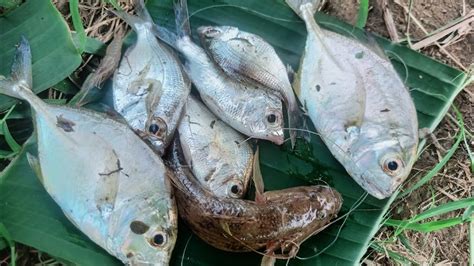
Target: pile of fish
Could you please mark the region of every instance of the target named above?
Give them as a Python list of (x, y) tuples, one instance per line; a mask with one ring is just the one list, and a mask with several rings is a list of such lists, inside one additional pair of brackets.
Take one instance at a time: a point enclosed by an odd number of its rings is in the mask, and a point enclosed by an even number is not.
[[(72, 223), (96, 243), (123, 262), (132, 265), (146, 264), (167, 265), (177, 238), (178, 214), (195, 234), (214, 247), (231, 252), (255, 251), (272, 258), (294, 258), (301, 243), (327, 226), (340, 210), (343, 200), (338, 192), (327, 186), (305, 186), (265, 192), (259, 167), (258, 152), (245, 140), (252, 138), (268, 140), (278, 145), (284, 144), (284, 130), (288, 129), (293, 148), (299, 130), (304, 131), (303, 114), (307, 115), (330, 150), (356, 182), (372, 195), (380, 199), (390, 196), (408, 175), (414, 162), (418, 142), (416, 112), (408, 91), (388, 60), (375, 45), (367, 44), (321, 29), (314, 19), (318, 0), (285, 0), (305, 23), (308, 35), (300, 66), (292, 85), (285, 65), (270, 44), (257, 35), (228, 26), (205, 26), (198, 29), (202, 47), (194, 42), (191, 37), (186, 0), (176, 0), (175, 4), (176, 34), (154, 24), (142, 1), (136, 7), (137, 16), (115, 10), (136, 32), (136, 41), (125, 53), (113, 75), (113, 108), (123, 119), (81, 108), (46, 104), (32, 92), (31, 53), (27, 39), (23, 37), (18, 45), (10, 78), (0, 78), (1, 93), (27, 101), (32, 106), (38, 146), (38, 155), (28, 154), (28, 160), (47, 191)], [(256, 187), (255, 199), (245, 199), (251, 179)], [(190, 95), (192, 82), (200, 97)], [(288, 119), (288, 127), (283, 126), (285, 114)]]

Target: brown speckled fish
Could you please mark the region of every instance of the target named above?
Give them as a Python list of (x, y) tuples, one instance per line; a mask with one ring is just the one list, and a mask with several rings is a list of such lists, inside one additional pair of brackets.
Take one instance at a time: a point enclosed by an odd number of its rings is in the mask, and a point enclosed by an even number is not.
[(263, 193), (264, 201), (253, 201), (240, 199), (218, 198), (208, 191), (204, 190), (188, 168), (182, 166), (181, 152), (177, 138), (172, 145), (168, 163), (175, 173), (173, 180), (178, 207), (178, 213), (198, 236), (210, 245), (223, 250), (235, 252), (255, 251), (264, 248), (266, 255), (282, 258), (294, 257), (301, 243), (336, 216), (342, 204), (342, 199), (339, 193), (327, 186), (317, 186), (297, 187)]

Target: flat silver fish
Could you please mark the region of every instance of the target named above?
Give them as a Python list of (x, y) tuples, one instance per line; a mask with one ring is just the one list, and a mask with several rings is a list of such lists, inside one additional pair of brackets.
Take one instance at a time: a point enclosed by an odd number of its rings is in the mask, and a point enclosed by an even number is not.
[[(226, 74), (235, 79), (243, 82), (247, 82), (268, 88), (276, 93), (286, 104), (290, 128), (300, 128), (302, 123), (302, 114), (300, 110), (288, 76), (287, 69), (272, 46), (262, 38), (260, 36), (240, 30), (236, 27), (228, 26), (203, 26), (198, 28), (198, 32), (200, 36), (201, 43), (213, 59)], [(289, 131), (293, 147), (297, 131)]]
[(338, 159), (355, 181), (374, 197), (381, 199), (389, 197), (408, 176), (415, 160), (418, 143), (418, 126), (416, 109), (408, 91), (388, 59), (379, 52), (380, 48), (371, 48), (355, 40), (321, 29), (313, 17), (319, 0), (286, 0), (287, 4), (305, 21), (308, 34), (304, 52), (294, 84), (295, 92), (307, 111), (313, 123), (334, 156)]
[(124, 12), (114, 11), (131, 25), (138, 37), (134, 45), (129, 48), (122, 59), (119, 67), (116, 71), (113, 80), (113, 101), (115, 110), (120, 113), (134, 130), (141, 136), (152, 144), (161, 156), (170, 142), (181, 117), (183, 107), (190, 92), (191, 84), (183, 72), (181, 64), (171, 49), (157, 39), (153, 21), (145, 8), (142, 0), (140, 0), (137, 8), (140, 17), (133, 16)]
[(178, 128), (179, 138), (186, 162), (199, 182), (208, 190), (218, 197), (242, 198), (245, 195), (252, 172), (253, 152), (248, 142), (245, 142), (245, 137), (233, 129), (213, 114), (197, 99), (190, 95), (187, 102), (184, 115)]
[(212, 112), (226, 123), (245, 135), (255, 138), (269, 140), (279, 145), (284, 142), (283, 127), (282, 102), (279, 98), (267, 89), (250, 84), (238, 81), (229, 77), (212, 61), (204, 50), (193, 42), (189, 35), (189, 31), (187, 5), (186, 1), (180, 0), (175, 3), (176, 22), (178, 29), (178, 38), (174, 44), (177, 50), (183, 54), (186, 60), (185, 68), (190, 78), (196, 87), (203, 101)]
[(27, 101), (34, 110), (33, 117), (37, 137), (38, 157), (28, 154), (30, 163), (46, 190), (73, 224), (93, 241), (124, 263), (132, 265), (168, 265), (177, 235), (177, 211), (167, 170), (160, 157), (126, 125), (109, 118), (103, 114), (79, 108), (46, 104), (32, 92), (31, 59), (30, 46), (24, 37), (18, 47), (10, 78), (0, 80), (0, 93)]

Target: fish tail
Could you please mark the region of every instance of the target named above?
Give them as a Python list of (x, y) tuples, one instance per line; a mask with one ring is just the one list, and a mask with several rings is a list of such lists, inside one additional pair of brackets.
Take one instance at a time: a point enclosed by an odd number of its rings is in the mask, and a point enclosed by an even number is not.
[(178, 37), (181, 38), (187, 36), (191, 36), (191, 29), (189, 21), (189, 16), (188, 11), (187, 0), (174, 0), (174, 8), (176, 25), (176, 29), (178, 33)]
[(132, 27), (133, 30), (138, 33), (139, 31), (137, 26), (140, 25), (148, 24), (149, 30), (158, 38), (169, 45), (175, 48), (176, 35), (171, 32), (165, 28), (155, 24), (150, 14), (146, 8), (145, 4), (143, 0), (138, 0), (136, 7), (137, 16), (129, 14), (123, 11), (119, 10), (112, 10), (110, 11), (119, 17)]
[(303, 18), (302, 11), (302, 7), (305, 7), (309, 9), (312, 13), (313, 14), (318, 10), (320, 5), (321, 5), (321, 0), (285, 0), (285, 1), (289, 6), (296, 14), (302, 18)]
[(29, 97), (25, 98), (24, 94), (35, 94), (31, 91), (32, 85), (32, 68), (31, 51), (29, 43), (27, 39), (23, 36), (22, 36), (18, 45), (15, 53), (11, 71), (11, 76), (7, 79), (0, 79), (0, 94), (2, 94), (21, 99), (28, 100)]

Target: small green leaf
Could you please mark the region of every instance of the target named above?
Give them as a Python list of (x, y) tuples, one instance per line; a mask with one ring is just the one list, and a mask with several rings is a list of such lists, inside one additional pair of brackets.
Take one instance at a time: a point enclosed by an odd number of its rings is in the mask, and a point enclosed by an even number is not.
[(76, 45), (77, 49), (80, 54), (84, 53), (86, 40), (86, 35), (82, 21), (79, 10), (79, 5), (78, 0), (70, 0), (69, 3), (70, 13), (71, 15), (74, 28), (77, 33), (78, 38), (74, 40), (77, 40)]
[(364, 28), (367, 22), (369, 7), (369, 1), (367, 0), (360, 0), (359, 7), (358, 16), (356, 24), (356, 27), (360, 28)]

